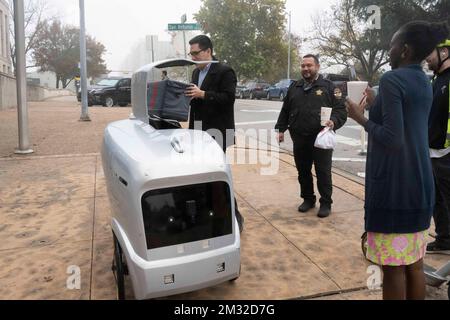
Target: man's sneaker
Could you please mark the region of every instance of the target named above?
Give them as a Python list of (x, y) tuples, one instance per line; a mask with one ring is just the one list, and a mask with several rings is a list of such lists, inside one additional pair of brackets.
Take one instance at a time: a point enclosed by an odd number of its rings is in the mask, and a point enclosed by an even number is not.
[(450, 255), (450, 245), (443, 245), (439, 243), (436, 241), (433, 242), (428, 244), (427, 247), (427, 253), (430, 254), (445, 254)]
[(331, 212), (331, 207), (327, 205), (321, 205), (320, 209), (318, 213), (318, 217), (321, 218), (326, 218), (330, 216)]
[(305, 213), (314, 208), (315, 208), (315, 203), (311, 201), (307, 200), (305, 200), (304, 203), (299, 206), (298, 209), (299, 212)]

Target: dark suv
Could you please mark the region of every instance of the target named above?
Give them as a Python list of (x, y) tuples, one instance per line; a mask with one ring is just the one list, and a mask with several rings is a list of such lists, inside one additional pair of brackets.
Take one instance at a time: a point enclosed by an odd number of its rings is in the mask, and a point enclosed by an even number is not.
[[(127, 106), (131, 101), (131, 78), (106, 78), (101, 80), (93, 86), (88, 87), (88, 106), (97, 105), (102, 105), (106, 107), (112, 107), (116, 105), (123, 107)], [(81, 100), (81, 93), (79, 90), (77, 97), (79, 102)]]
[(252, 99), (258, 99), (265, 98), (267, 94), (266, 89), (270, 87), (270, 84), (267, 83), (262, 81), (251, 81), (253, 82), (249, 82), (246, 86), (245, 89), (241, 90), (240, 94), (240, 98), (243, 99), (247, 98)]

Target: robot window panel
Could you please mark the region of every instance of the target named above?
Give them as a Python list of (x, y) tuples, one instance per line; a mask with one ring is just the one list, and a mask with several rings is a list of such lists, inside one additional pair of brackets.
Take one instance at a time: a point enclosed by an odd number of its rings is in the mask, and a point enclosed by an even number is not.
[(230, 190), (228, 184), (224, 182), (214, 182), (212, 183), (200, 184), (188, 186), (183, 186), (147, 192), (142, 199), (143, 214), (147, 246), (149, 250), (187, 243), (216, 238), (232, 234), (232, 222)]

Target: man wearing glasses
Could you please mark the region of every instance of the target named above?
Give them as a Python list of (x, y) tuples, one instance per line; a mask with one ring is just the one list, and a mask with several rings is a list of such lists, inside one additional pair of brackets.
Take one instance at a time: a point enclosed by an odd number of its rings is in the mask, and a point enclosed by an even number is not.
[[(203, 35), (199, 35), (190, 40), (190, 55), (193, 61), (200, 61), (206, 63), (197, 65), (192, 76), (192, 85), (186, 90), (186, 95), (192, 98), (191, 105), (189, 125), (189, 129), (198, 129), (198, 123), (201, 123), (201, 130), (206, 131), (216, 130), (218, 134), (214, 137), (225, 153), (227, 148), (235, 143), (235, 133), (234, 106), (237, 81), (236, 75), (233, 69), (223, 64), (217, 62), (213, 54), (213, 45), (209, 37)], [(239, 212), (235, 200), (236, 214), (240, 230), (242, 233), (244, 220)]]

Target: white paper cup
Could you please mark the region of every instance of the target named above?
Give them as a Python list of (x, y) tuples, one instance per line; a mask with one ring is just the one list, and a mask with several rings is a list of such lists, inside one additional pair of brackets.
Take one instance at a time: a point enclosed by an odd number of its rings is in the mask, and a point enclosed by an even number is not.
[(366, 90), (368, 86), (368, 82), (362, 81), (351, 81), (347, 83), (348, 95), (348, 97), (354, 102), (358, 104), (363, 100), (365, 90)]
[(331, 119), (332, 109), (333, 108), (322, 107), (321, 110), (321, 125), (324, 126), (327, 124), (325, 123)]

